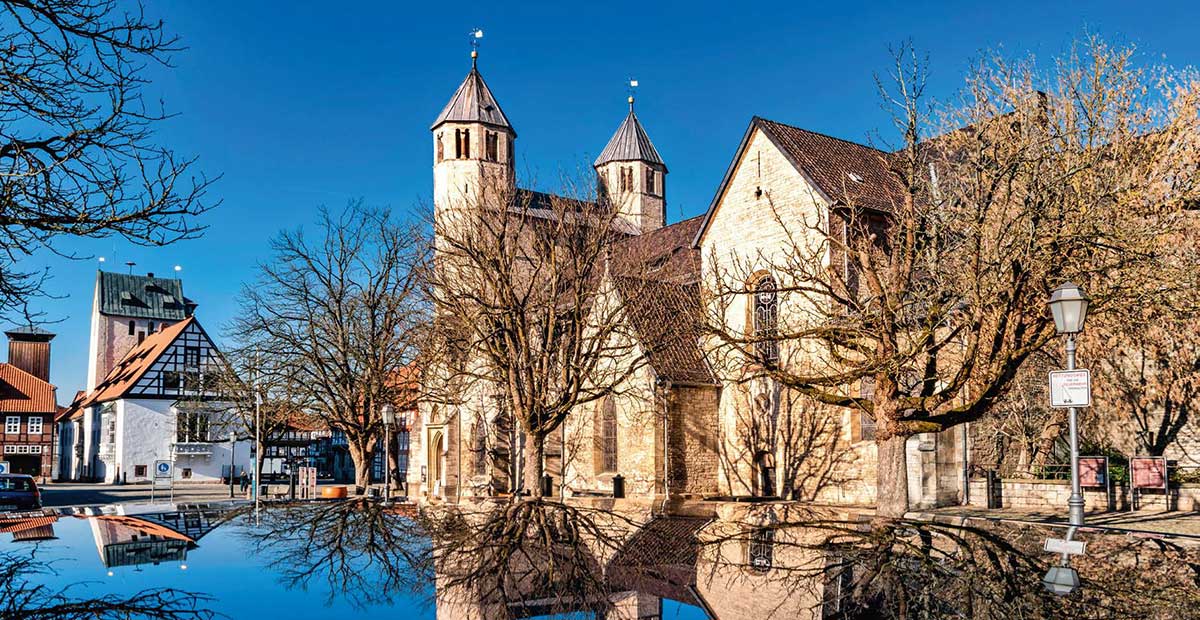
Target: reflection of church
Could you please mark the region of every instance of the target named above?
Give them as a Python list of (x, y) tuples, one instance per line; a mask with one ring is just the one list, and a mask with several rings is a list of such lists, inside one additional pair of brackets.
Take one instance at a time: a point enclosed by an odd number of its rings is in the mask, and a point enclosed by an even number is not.
[(127, 515), (100, 515), (86, 517), (89, 521), (101, 560), (106, 568), (185, 561), (188, 551), (197, 547), (198, 541), (221, 523), (226, 510), (202, 506), (182, 506), (178, 510)]

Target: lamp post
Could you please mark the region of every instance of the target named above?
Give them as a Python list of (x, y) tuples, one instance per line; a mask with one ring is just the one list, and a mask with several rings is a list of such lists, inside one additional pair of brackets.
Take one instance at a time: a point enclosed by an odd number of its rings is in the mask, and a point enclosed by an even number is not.
[(384, 455), (385, 484), (384, 495), (384, 505), (390, 504), (390, 427), (395, 421), (395, 414), (392, 406), (389, 404), (383, 406), (381, 410), (381, 415), (385, 430)]
[(232, 431), (229, 434), (230, 448), (231, 456), (229, 474), (229, 487), (230, 499), (235, 498), (234, 491), (235, 461), (235, 452), (236, 446), (235, 442), (236, 438), (236, 433)]
[[(1082, 332), (1090, 300), (1079, 286), (1068, 281), (1054, 289), (1048, 303), (1054, 320), (1057, 333), (1066, 336), (1066, 356), (1067, 370), (1075, 370), (1076, 334)], [(1068, 407), (1069, 435), (1071, 457), (1071, 494), (1068, 500), (1069, 516), (1069, 523), (1074, 526), (1081, 526), (1084, 522), (1084, 510), (1085, 502), (1081, 492), (1081, 486), (1079, 474), (1079, 453), (1077, 411), (1077, 407)]]

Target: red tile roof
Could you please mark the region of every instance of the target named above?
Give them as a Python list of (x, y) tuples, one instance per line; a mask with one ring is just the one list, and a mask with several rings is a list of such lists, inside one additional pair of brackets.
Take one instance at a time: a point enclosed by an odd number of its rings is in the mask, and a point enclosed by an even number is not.
[(96, 404), (122, 398), (137, 382), (185, 329), (196, 321), (195, 317), (189, 317), (181, 321), (172, 324), (155, 333), (148, 336), (128, 353), (109, 373), (90, 395), (81, 402), (72, 403), (70, 416), (78, 411)]
[(58, 409), (56, 401), (56, 390), (55, 386), (8, 363), (0, 363), (0, 413), (56, 413)]

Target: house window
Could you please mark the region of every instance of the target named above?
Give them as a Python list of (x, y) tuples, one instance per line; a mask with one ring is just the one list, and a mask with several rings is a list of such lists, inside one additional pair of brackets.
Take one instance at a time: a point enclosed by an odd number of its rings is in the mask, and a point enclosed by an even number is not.
[(756, 283), (753, 289), (753, 299), (752, 334), (754, 341), (756, 355), (761, 362), (773, 364), (779, 362), (779, 351), (777, 338), (778, 306), (777, 286), (774, 280), (769, 274), (760, 278)]
[(199, 367), (200, 363), (200, 349), (197, 347), (186, 347), (184, 353), (184, 364), (186, 368), (195, 369)]
[(747, 563), (751, 571), (761, 574), (769, 572), (773, 565), (774, 537), (774, 530), (765, 528), (755, 529), (751, 534), (747, 551)]
[(136, 322), (131, 319), (128, 323), (128, 335), (134, 335), (136, 328)]
[(7, 416), (5, 420), (5, 434), (20, 434), (21, 416)]
[(146, 477), (147, 473), (147, 465), (135, 465), (135, 477)]
[(485, 153), (487, 161), (495, 162), (498, 161), (498, 137), (497, 133), (488, 131), (486, 134), (485, 145)]
[(181, 468), (181, 479), (190, 479), (192, 476), (192, 468)]
[(209, 417), (207, 411), (193, 411), (179, 410), (177, 414), (177, 443), (207, 442), (209, 438)]
[(171, 371), (165, 371), (162, 375), (162, 385), (165, 390), (178, 390), (181, 386), (181, 376), (179, 372)]
[(615, 399), (610, 395), (604, 399), (600, 408), (601, 412), (599, 422), (601, 455), (600, 464), (600, 472), (616, 472), (618, 467), (617, 416)]
[(443, 135), (439, 132), (436, 137), (435, 145), (436, 155), (436, 162), (441, 162), (444, 158), (444, 150)]
[(35, 416), (28, 419), (28, 434), (39, 435), (43, 433), (43, 418), (39, 416)]
[(656, 171), (652, 169), (647, 169), (646, 176), (645, 191), (647, 194), (654, 195), (656, 194)]

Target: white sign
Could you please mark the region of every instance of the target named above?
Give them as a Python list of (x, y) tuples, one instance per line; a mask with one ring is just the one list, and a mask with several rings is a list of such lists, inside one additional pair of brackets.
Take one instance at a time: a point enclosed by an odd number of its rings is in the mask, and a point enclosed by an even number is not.
[(1079, 370), (1059, 371), (1053, 371), (1049, 373), (1050, 394), (1051, 406), (1056, 408), (1077, 407), (1087, 407), (1091, 405), (1091, 395), (1090, 372), (1084, 368)]
[(1049, 553), (1072, 555), (1084, 555), (1086, 544), (1084, 541), (1079, 541), (1050, 538), (1046, 540), (1044, 550)]
[(0, 461), (0, 474), (6, 474), (11, 473), (11, 471), (9, 463), (5, 461)]
[(171, 461), (163, 460), (158, 460), (155, 464), (155, 478), (172, 478), (172, 465)]

